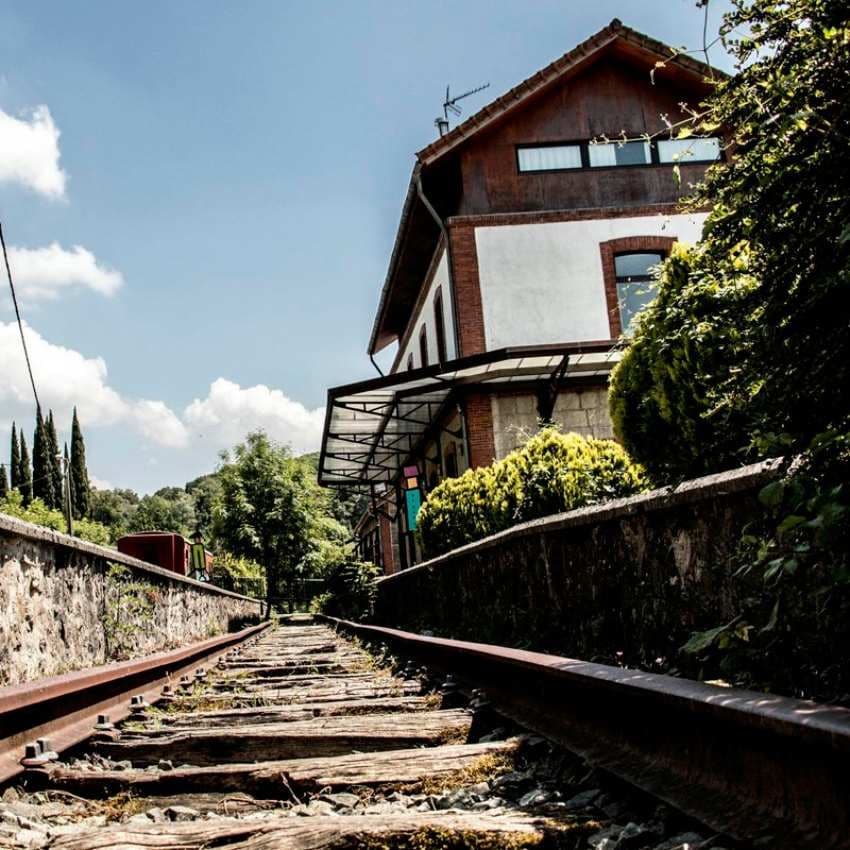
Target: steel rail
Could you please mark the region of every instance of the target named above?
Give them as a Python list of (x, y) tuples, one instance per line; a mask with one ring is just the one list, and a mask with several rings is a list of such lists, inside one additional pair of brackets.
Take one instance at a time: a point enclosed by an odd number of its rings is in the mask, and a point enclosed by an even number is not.
[(8, 781), (24, 770), (21, 761), (26, 743), (48, 736), (53, 751), (61, 752), (81, 742), (93, 734), (97, 715), (108, 713), (113, 722), (130, 715), (129, 701), (131, 696), (141, 695), (150, 703), (160, 700), (162, 687), (183, 675), (191, 674), (200, 666), (211, 662), (234, 646), (253, 638), (271, 624), (265, 622), (239, 631), (188, 645), (182, 648), (121, 662), (112, 663), (17, 685), (0, 688), (0, 782)]
[(740, 839), (769, 838), (771, 847), (850, 847), (850, 710), (763, 693), (722, 687), (685, 679), (608, 666), (523, 650), (428, 636), (321, 616), (324, 621), (361, 640), (387, 643), (399, 654), (413, 657), (438, 670), (449, 671), (467, 686), (483, 688), (490, 703), (502, 714), (584, 756), (589, 761), (689, 813), (715, 829)]

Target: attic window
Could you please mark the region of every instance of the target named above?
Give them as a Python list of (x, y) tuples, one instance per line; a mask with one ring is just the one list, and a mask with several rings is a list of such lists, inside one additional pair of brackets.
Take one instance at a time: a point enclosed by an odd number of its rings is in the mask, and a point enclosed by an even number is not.
[(601, 167), (639, 165), (651, 164), (651, 153), (649, 141), (630, 141), (628, 142), (618, 142), (591, 144), (588, 147), (590, 167)]
[(521, 146), (517, 148), (517, 164), (520, 172), (549, 171), (556, 171), (572, 169), (578, 169), (582, 168), (581, 146), (577, 144), (562, 145)]
[(682, 162), (710, 162), (720, 160), (720, 139), (711, 137), (701, 138), (673, 139), (661, 140), (657, 142), (659, 160), (661, 163)]

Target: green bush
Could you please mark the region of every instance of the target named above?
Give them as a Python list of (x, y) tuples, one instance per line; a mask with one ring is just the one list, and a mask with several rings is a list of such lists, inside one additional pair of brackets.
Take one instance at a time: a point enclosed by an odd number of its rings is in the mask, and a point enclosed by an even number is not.
[(375, 580), (379, 575), (379, 568), (371, 563), (347, 559), (328, 571), (326, 578), (326, 591), (314, 598), (310, 606), (311, 612), (319, 612), (344, 619), (355, 620), (366, 620), (371, 614), (375, 596)]
[(846, 0), (734, 0), (721, 25), (721, 38), (735, 61), (735, 75), (714, 82), (712, 91), (687, 125), (677, 129), (680, 136), (717, 135), (720, 127), (729, 146), (727, 160), (709, 169), (688, 203), (693, 210), (710, 209), (697, 249), (676, 251), (664, 266), (659, 296), (640, 321), (633, 344), (616, 371), (611, 386), (611, 407), (617, 433), (632, 454), (659, 481), (672, 481), (726, 468), (766, 455), (804, 452), (818, 435), (840, 429), (850, 413), (850, 202), (846, 128), (850, 123), (850, 39)]
[(524, 446), (491, 465), (467, 471), (460, 477), (443, 481), (431, 492), (419, 512), (417, 523), (426, 555), (434, 556), (528, 520), (639, 492), (645, 486), (642, 470), (630, 461), (622, 447), (610, 440), (587, 439), (573, 433), (565, 434), (549, 426), (530, 439)]
[(708, 269), (704, 249), (676, 243), (661, 270), (657, 297), (638, 317), (632, 342), (612, 373), (609, 389), (609, 407), (615, 433), (632, 457), (642, 464), (655, 482), (670, 483), (745, 463), (751, 432), (747, 403), (759, 387), (735, 366), (746, 361), (752, 349), (755, 317), (749, 317), (748, 299), (757, 284), (748, 272), (749, 252), (741, 245), (732, 261), (738, 273), (733, 277), (716, 276)]
[[(21, 494), (16, 488), (8, 492), (6, 496), (0, 499), (0, 512), (25, 521), (61, 532), (65, 532), (66, 526), (64, 515), (61, 511), (49, 508), (45, 504), (40, 498), (33, 499), (28, 506), (24, 507)], [(77, 520), (73, 522), (74, 536), (97, 544), (110, 545), (110, 536), (109, 529), (100, 523), (90, 520)]]

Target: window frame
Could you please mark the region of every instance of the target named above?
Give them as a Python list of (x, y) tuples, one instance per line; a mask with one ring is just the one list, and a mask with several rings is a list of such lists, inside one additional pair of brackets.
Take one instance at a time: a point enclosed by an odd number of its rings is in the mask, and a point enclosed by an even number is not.
[[(592, 145), (592, 139), (568, 139), (536, 143), (526, 142), (515, 144), (515, 164), (518, 174), (525, 176), (545, 174), (570, 173), (585, 171), (601, 172), (607, 170), (621, 170), (647, 168), (660, 166), (667, 167), (678, 165), (709, 165), (726, 161), (722, 136), (690, 137), (718, 139), (719, 155), (716, 159), (690, 159), (678, 161), (661, 162), (657, 141), (669, 141), (669, 139), (649, 139), (650, 162), (622, 165), (591, 165), (589, 150)], [(519, 150), (552, 147), (564, 147), (566, 146), (579, 147), (582, 166), (563, 168), (525, 170), (520, 167)], [(617, 139), (610, 142), (598, 142), (599, 145), (617, 144)], [(636, 137), (627, 139), (631, 141), (647, 141)]]
[(624, 335), (620, 317), (620, 310), (615, 268), (615, 257), (624, 254), (660, 254), (664, 258), (668, 257), (674, 243), (678, 241), (677, 235), (665, 236), (654, 234), (648, 234), (637, 236), (621, 237), (599, 243), (605, 301), (608, 316), (610, 339), (618, 339)]
[(620, 288), (621, 284), (658, 282), (652, 274), (630, 275), (617, 275), (616, 266), (618, 257), (633, 256), (648, 256), (658, 259), (653, 265), (659, 265), (669, 256), (669, 252), (659, 249), (622, 250), (614, 252), (613, 256), (614, 268), (614, 280), (617, 299), (618, 313), (622, 335), (626, 335), (628, 329), (623, 326), (623, 303), (620, 297)]
[(445, 363), (448, 359), (445, 323), (444, 305), (442, 291), (442, 287), (438, 286), (435, 291), (433, 301), (433, 305), (438, 363)]
[(419, 337), (419, 350), (421, 362), (419, 366), (424, 367), (431, 365), (429, 361), (429, 354), (427, 334), (427, 324), (423, 323), (420, 330)]
[[(562, 141), (535, 143), (520, 143), (515, 145), (515, 162), (518, 173), (524, 175), (559, 173), (582, 171), (588, 167), (586, 140), (566, 140)], [(579, 147), (581, 165), (568, 168), (538, 169), (521, 169), (519, 150), (551, 148), (554, 147)]]

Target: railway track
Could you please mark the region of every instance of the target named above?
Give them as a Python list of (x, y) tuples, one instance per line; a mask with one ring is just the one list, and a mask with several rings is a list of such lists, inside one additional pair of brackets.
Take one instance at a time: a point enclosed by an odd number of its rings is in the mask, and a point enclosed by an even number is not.
[[(153, 706), (137, 699), (128, 717), (115, 726), (102, 716), (94, 735), (57, 757), (32, 745), (27, 769), (0, 794), (0, 847), (93, 850), (116, 847), (131, 850), (200, 850), (204, 848), (408, 848), (594, 848), (598, 850), (732, 849), (745, 846), (660, 801), (652, 780), (633, 784), (620, 754), (599, 769), (574, 752), (584, 747), (563, 748), (550, 733), (552, 711), (560, 712), (557, 693), (530, 686), (528, 666), (501, 667), (501, 681), (492, 681), (494, 660), (474, 653), (468, 645), (335, 621), (330, 624), (301, 624), (268, 629), (220, 657), (216, 665), (167, 690)], [(766, 832), (762, 823), (754, 836), (761, 846), (803, 846), (808, 839)], [(373, 654), (341, 633), (359, 631), (361, 639), (381, 642)], [(840, 840), (811, 834), (821, 847), (842, 845)], [(521, 708), (501, 695), (522, 690)], [(468, 687), (480, 677), (488, 685), (485, 695)], [(566, 724), (580, 731), (579, 718), (566, 717)], [(600, 714), (600, 736), (610, 738)], [(657, 774), (644, 763), (645, 777)]]

